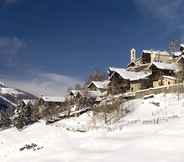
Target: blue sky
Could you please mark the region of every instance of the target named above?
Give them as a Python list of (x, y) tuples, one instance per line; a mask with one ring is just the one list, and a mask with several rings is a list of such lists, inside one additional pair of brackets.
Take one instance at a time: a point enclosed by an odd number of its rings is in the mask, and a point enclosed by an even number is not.
[(68, 86), (71, 86), (76, 83), (82, 83), (90, 72), (96, 69), (107, 70), (108, 66), (114, 66), (121, 67), (125, 66), (129, 60), (129, 50), (134, 47), (138, 52), (138, 56), (143, 49), (167, 49), (169, 40), (176, 39), (183, 40), (183, 33), (184, 29), (183, 18), (184, 14), (183, 9), (184, 4), (183, 0), (118, 0), (25, 0), (0, 0), (0, 75), (1, 79), (11, 86), (25, 89), (37, 94), (58, 95), (62, 95)]

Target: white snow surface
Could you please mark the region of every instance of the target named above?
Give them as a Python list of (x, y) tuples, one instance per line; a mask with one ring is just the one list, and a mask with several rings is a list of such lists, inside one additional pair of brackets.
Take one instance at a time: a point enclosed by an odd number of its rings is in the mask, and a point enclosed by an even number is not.
[[(156, 96), (153, 98), (143, 99), (139, 99), (128, 102), (125, 106), (129, 107), (131, 111), (125, 118), (123, 118), (117, 123), (111, 126), (112, 129), (107, 130), (102, 128), (91, 130), (85, 133), (68, 131), (62, 127), (66, 125), (75, 127), (74, 123), (81, 122), (82, 124), (90, 122), (88, 115), (84, 114), (78, 118), (67, 119), (51, 125), (47, 125), (42, 121), (31, 126), (21, 131), (18, 131), (14, 128), (8, 129), (0, 132), (0, 161), (3, 162), (76, 162), (99, 162), (103, 161), (108, 162), (123, 162), (121, 161), (130, 162), (184, 162), (184, 116), (183, 118), (184, 110), (184, 99), (180, 94), (179, 99), (176, 94), (169, 94), (165, 95), (161, 94)], [(40, 147), (44, 147), (38, 151), (28, 150), (19, 151), (20, 148), (26, 144), (30, 144), (35, 143)], [(148, 121), (154, 118), (159, 118), (160, 122), (156, 124), (131, 123), (124, 125), (127, 121), (139, 120), (142, 121)], [(162, 117), (169, 119), (161, 121)]]

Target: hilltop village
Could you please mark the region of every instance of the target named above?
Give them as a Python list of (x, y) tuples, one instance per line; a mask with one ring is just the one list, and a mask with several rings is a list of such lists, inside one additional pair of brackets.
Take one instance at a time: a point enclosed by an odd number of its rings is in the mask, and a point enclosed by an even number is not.
[[(105, 80), (98, 80), (92, 81), (88, 84), (79, 89), (70, 89), (68, 93), (65, 97), (55, 97), (43, 96), (36, 102), (40, 110), (50, 109), (53, 111), (54, 107), (60, 110), (58, 112), (71, 110), (66, 114), (71, 114), (72, 110), (73, 112), (86, 111), (86, 108), (92, 107), (100, 104), (106, 102), (110, 97), (112, 101), (117, 95), (121, 96), (121, 100), (125, 99), (127, 100), (139, 97), (143, 97), (146, 95), (157, 93), (156, 94), (167, 91), (178, 91), (178, 85), (183, 85), (184, 75), (184, 44), (180, 44), (180, 49), (174, 52), (155, 50), (143, 50), (139, 58), (134, 48), (130, 50), (130, 61), (125, 68), (110, 67), (107, 71), (108, 78)], [(23, 100), (24, 104), (35, 103), (31, 100)]]
[(103, 81), (93, 81), (85, 88), (81, 90), (71, 90), (69, 95), (71, 98), (88, 97), (97, 97), (99, 100), (99, 97), (110, 95), (124, 94), (132, 94), (139, 91), (146, 90), (150, 88), (155, 89), (162, 87), (170, 87), (180, 83), (183, 83), (184, 77), (183, 73), (184, 69), (184, 44), (180, 44), (180, 51), (172, 52), (165, 51), (149, 50), (143, 50), (141, 56), (142, 57), (137, 58), (136, 50), (134, 48), (130, 50), (130, 61), (126, 68), (109, 67), (108, 72), (108, 79)]
[[(41, 119), (44, 118), (50, 123), (66, 118), (79, 116), (85, 112), (92, 111), (94, 115), (105, 114), (105, 120), (108, 121), (108, 115), (117, 112), (114, 117), (119, 116), (121, 109), (121, 117), (128, 112), (126, 108), (122, 106), (125, 102), (133, 99), (150, 97), (155, 94), (166, 93), (184, 93), (184, 88), (183, 84), (184, 78), (184, 44), (180, 44), (179, 50), (174, 52), (154, 50), (143, 50), (139, 58), (134, 48), (130, 50), (130, 60), (126, 68), (109, 67), (107, 71), (107, 76), (105, 80), (98, 79), (92, 80), (87, 84), (75, 89), (70, 89), (65, 97), (42, 96), (39, 98), (24, 98), (20, 100), (12, 105), (9, 101), (0, 106), (7, 109), (8, 105), (11, 105), (11, 109), (8, 113), (8, 120), (10, 124), (9, 116), (12, 120), (12, 115), (15, 120), (14, 125), (21, 125), (20, 127)], [(7, 117), (4, 112), (1, 112), (1, 121), (6, 121)], [(25, 118), (29, 120), (27, 123), (24, 122)], [(7, 89), (3, 84), (2, 89)]]

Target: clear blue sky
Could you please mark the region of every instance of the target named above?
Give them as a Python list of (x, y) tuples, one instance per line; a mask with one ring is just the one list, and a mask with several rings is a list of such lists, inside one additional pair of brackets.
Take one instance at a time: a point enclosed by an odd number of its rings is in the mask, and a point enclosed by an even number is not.
[(183, 40), (184, 22), (183, 24), (184, 8), (184, 2), (181, 0), (95, 0), (0, 0), (0, 70), (1, 76), (5, 80), (34, 80), (35, 74), (55, 74), (70, 77), (79, 80), (84, 80), (89, 72), (96, 68), (102, 70), (106, 70), (108, 66), (125, 66), (129, 60), (129, 50), (134, 47), (140, 55), (141, 49), (167, 49), (169, 40), (174, 39), (179, 39)]

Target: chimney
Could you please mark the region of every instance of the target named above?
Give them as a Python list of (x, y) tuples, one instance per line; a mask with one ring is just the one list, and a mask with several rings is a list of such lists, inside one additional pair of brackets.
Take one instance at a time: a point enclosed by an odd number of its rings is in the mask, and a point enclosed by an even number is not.
[(136, 51), (133, 47), (130, 51), (130, 63), (135, 63), (136, 61)]

